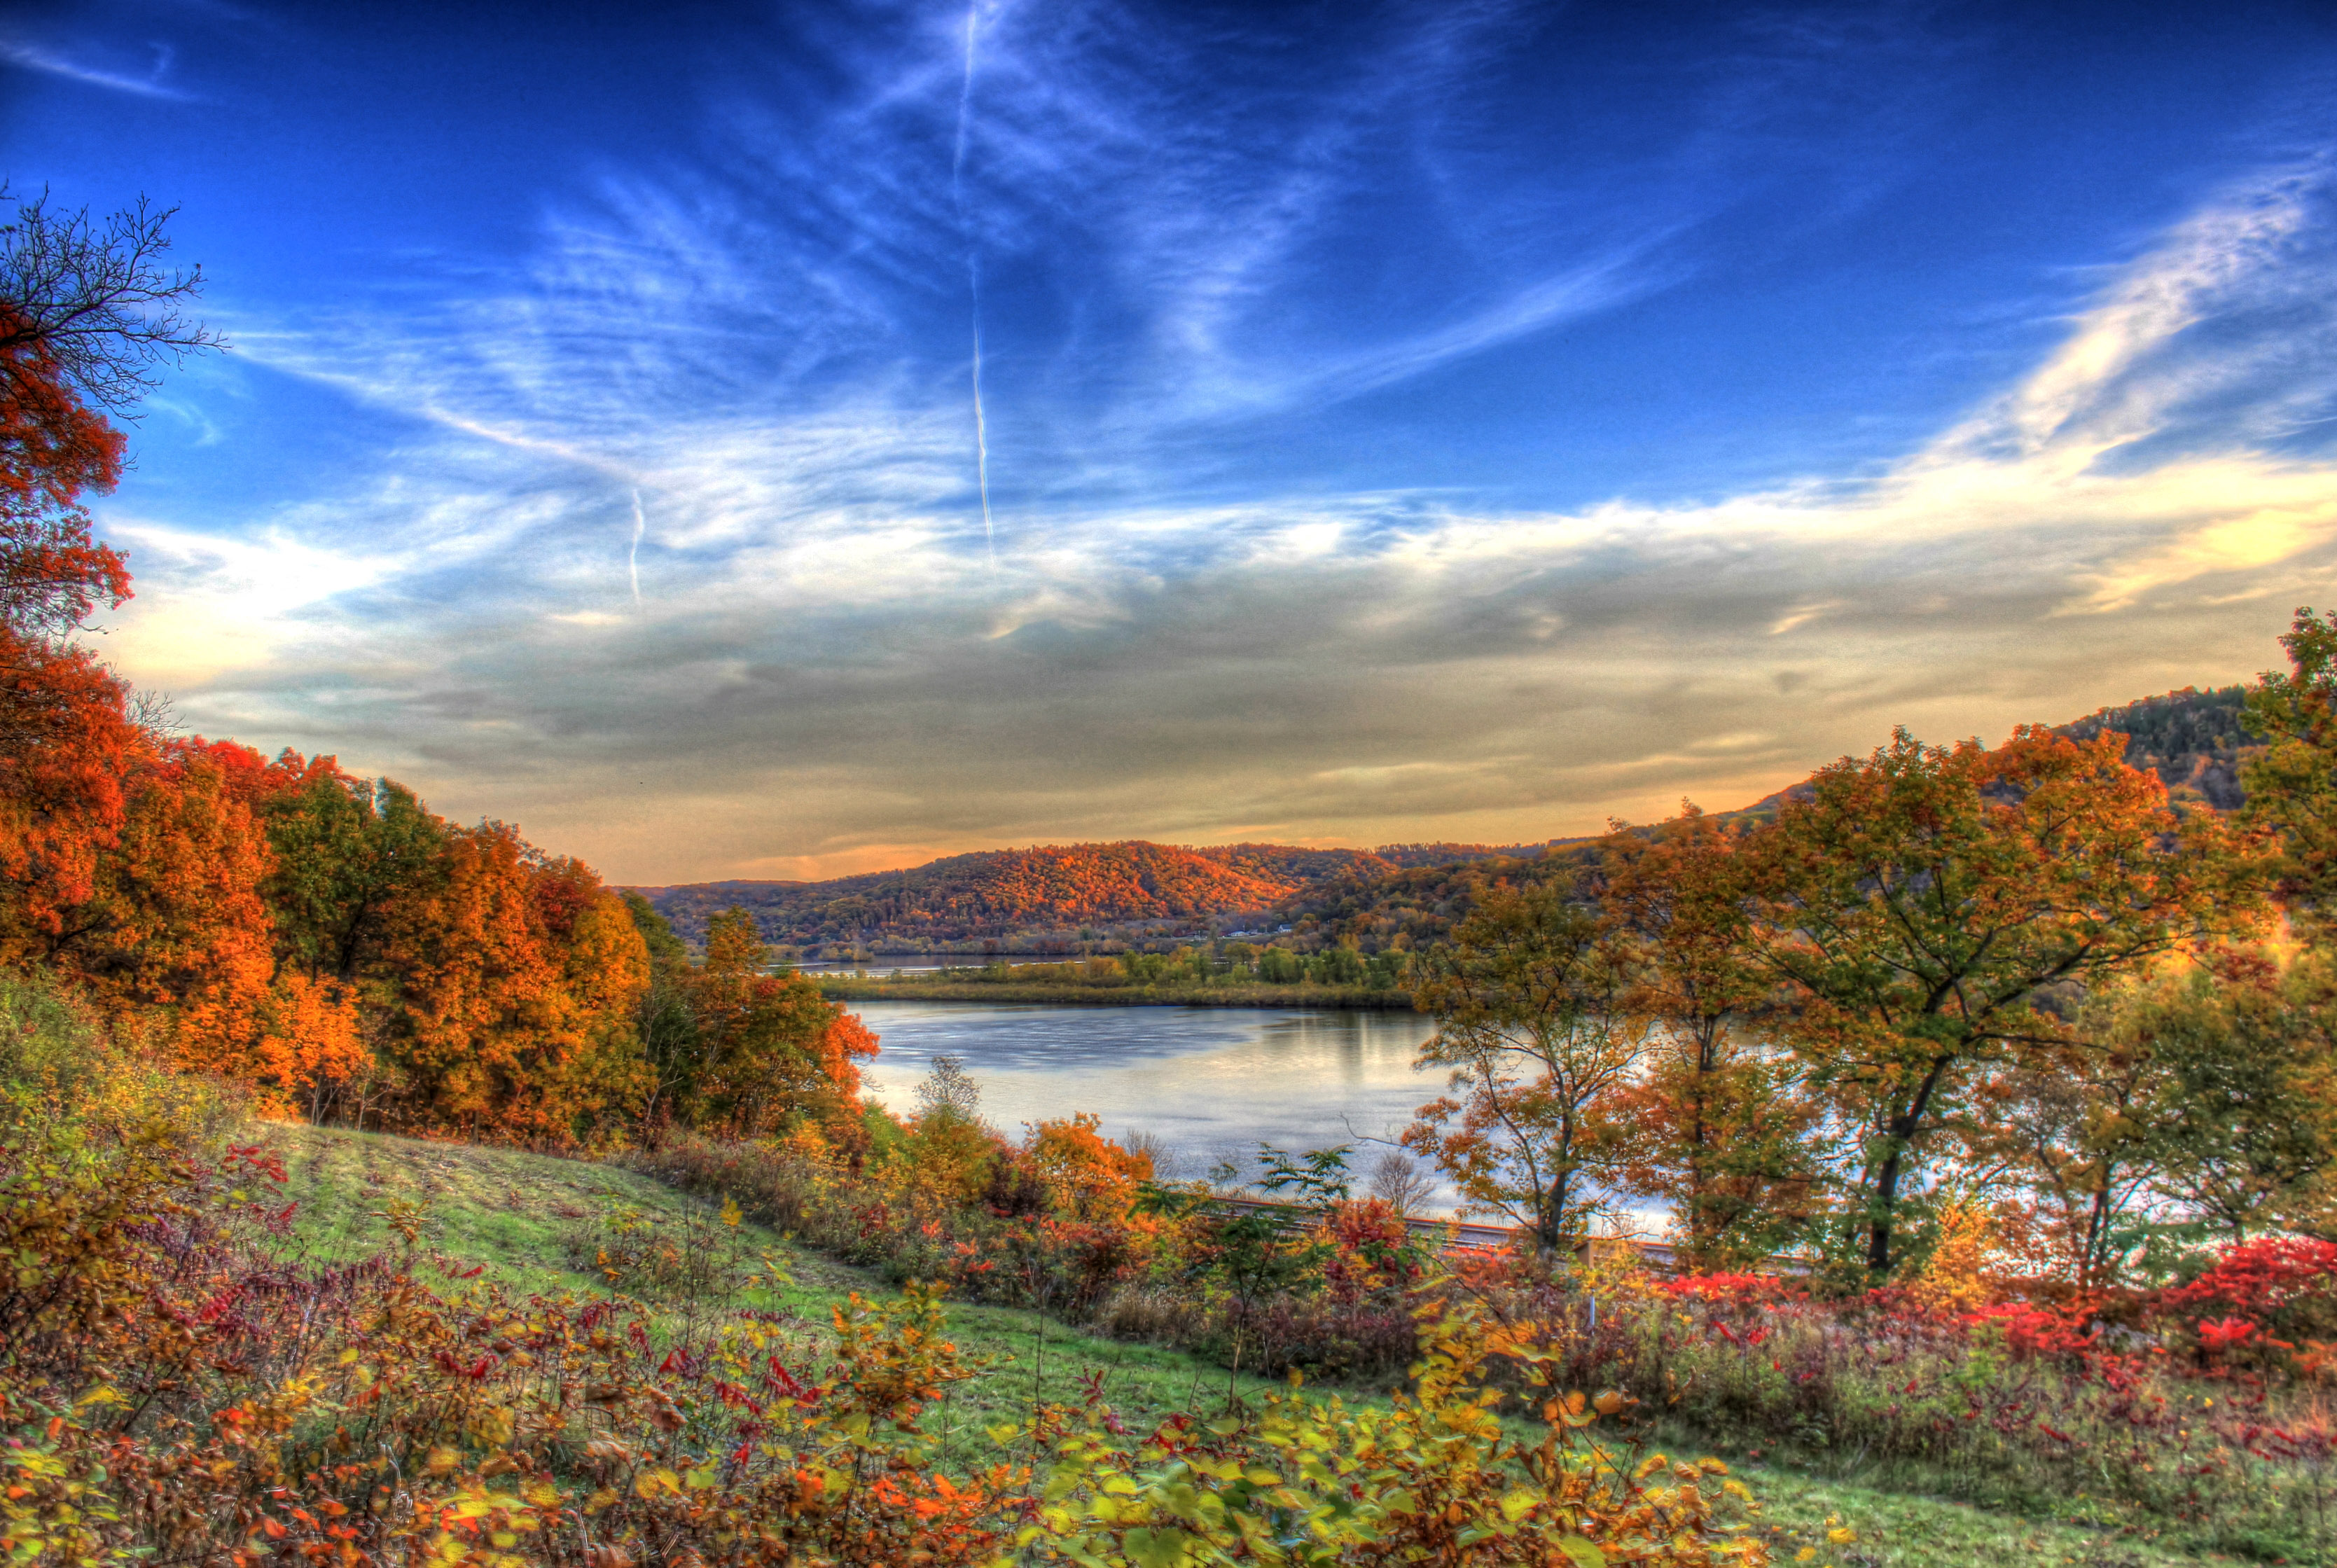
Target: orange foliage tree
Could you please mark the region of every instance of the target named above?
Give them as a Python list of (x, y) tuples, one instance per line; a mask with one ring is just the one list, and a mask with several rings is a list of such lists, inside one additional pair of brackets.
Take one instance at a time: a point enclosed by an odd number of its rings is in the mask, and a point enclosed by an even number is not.
[(1801, 1088), (1795, 1061), (1745, 1024), (1768, 996), (1773, 982), (1753, 961), (1748, 915), (1750, 856), (1744, 853), (1745, 836), (1687, 805), (1682, 816), (1646, 834), (1618, 829), (1603, 845), (1598, 892), (1609, 924), (1630, 955), (1631, 980), (1620, 1004), (1654, 1024), (1641, 1072), (1608, 1107), (1619, 1186), (1670, 1203), (1684, 1255), (1699, 1268), (1725, 1268), (1764, 1256), (1777, 1246), (1808, 1210), (1812, 1173), (1804, 1150), (1821, 1109)]
[(1022, 1152), (1043, 1183), (1057, 1211), (1080, 1219), (1120, 1220), (1128, 1217), (1142, 1186), (1154, 1178), (1154, 1162), (1149, 1152), (1128, 1149), (1102, 1136), (1098, 1114), (1080, 1112), (1068, 1119), (1042, 1121), (1028, 1127)]
[(858, 1062), (876, 1051), (875, 1036), (856, 1019), (825, 999), (816, 984), (798, 974), (769, 975), (769, 954), (748, 914), (733, 909), (710, 921), (706, 958), (686, 982), (698, 1032), (693, 1058), (678, 1099), (697, 1124), (753, 1137), (800, 1122), (812, 1123), (831, 1139), (856, 1140), (860, 1119)]
[(0, 299), (0, 622), (21, 635), (52, 639), (76, 628), (97, 604), (116, 605), (131, 595), (126, 562), (118, 552), (93, 541), (82, 495), (110, 491), (121, 474), (124, 436), (78, 396), (54, 343), (34, 330), (23, 304)]
[(60, 648), (0, 626), (0, 950), (16, 963), (46, 958), (72, 937), (71, 911), (94, 897), (100, 855), (117, 844), (128, 813), (127, 778), (147, 750), (144, 738), (126, 716), (124, 685), (83, 650)]
[(1842, 1158), (1846, 1241), (1858, 1245), (1869, 1275), (1887, 1275), (1902, 1258), (1895, 1241), (1908, 1175), (1967, 1103), (1983, 1069), (2056, 1044), (2068, 1031), (2035, 1003), (2045, 986), (2132, 973), (2186, 943), (2247, 925), (2257, 910), (2258, 862), (2211, 813), (2175, 815), (2159, 779), (2125, 766), (2119, 734), (2079, 744), (2040, 728), (2020, 728), (2003, 747), (1926, 747), (1902, 730), (1889, 747), (1827, 767), (1750, 840), (1755, 959), (1787, 992), (1778, 1020), (1851, 1141)]
[[(446, 828), (425, 874), (390, 900), (376, 959), (359, 985), (383, 1016), (382, 1047), (398, 1071), (395, 1115), (417, 1129), (556, 1146), (588, 1140), (623, 1116), (638, 1074), (638, 1043), (630, 1025), (631, 1004), (649, 984), (647, 951), (621, 903), (579, 865), (543, 858), (505, 824), (488, 822), (471, 829)], [(591, 956), (572, 966), (570, 948), (580, 940)], [(581, 987), (579, 968), (601, 965)]]

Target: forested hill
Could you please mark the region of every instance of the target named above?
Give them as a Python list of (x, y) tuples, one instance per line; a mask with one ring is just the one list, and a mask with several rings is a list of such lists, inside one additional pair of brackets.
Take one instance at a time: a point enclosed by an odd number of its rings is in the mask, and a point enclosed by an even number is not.
[(1374, 882), (1406, 867), (1540, 853), (1540, 846), (1407, 844), (1374, 851), (1256, 844), (1193, 848), (1127, 841), (970, 853), (913, 867), (816, 881), (726, 881), (641, 890), (687, 939), (699, 942), (711, 916), (736, 906), (751, 911), (767, 940), (801, 946), (875, 942), (894, 949), (988, 941), (1029, 943), (1041, 949), (1110, 927), (1119, 935), (1132, 927), (1186, 928), (1247, 915), (1259, 918), (1300, 893), (1335, 883)]
[[(726, 881), (641, 890), (689, 941), (700, 942), (710, 916), (736, 906), (752, 912), (766, 939), (809, 952), (953, 950), (1063, 951), (1103, 937), (1138, 940), (1298, 923), (1303, 940), (1334, 932), (1370, 946), (1401, 932), (1429, 941), (1448, 923), (1469, 862), (1530, 858), (1572, 839), (1542, 845), (1409, 843), (1364, 850), (1258, 844), (1188, 848), (1131, 840), (969, 853), (905, 868), (816, 881)], [(2235, 686), (2150, 697), (2058, 727), (2077, 740), (2115, 730), (2129, 734), (2128, 763), (2156, 771), (2176, 794), (2229, 810), (2241, 803), (2237, 769), (2254, 745), (2238, 720), (2246, 688)], [(1789, 790), (1744, 808), (1745, 814), (1768, 815)]]
[[(2234, 810), (2244, 799), (2238, 778), (2240, 766), (2258, 747), (2239, 719), (2249, 687), (2236, 685), (2203, 691), (2193, 687), (2101, 710), (2082, 719), (2054, 727), (2054, 732), (2086, 741), (2111, 730), (2128, 736), (2124, 760), (2130, 767), (2156, 772), (2176, 799), (2204, 800), (2219, 810)], [(1804, 780), (1726, 816), (1773, 817), (1782, 800), (1810, 787)]]
[(2201, 691), (2191, 688), (2106, 710), (2058, 728), (2058, 732), (2086, 740), (2110, 730), (2128, 735), (2126, 760), (2134, 768), (2154, 770), (2178, 798), (2203, 799), (2220, 810), (2232, 810), (2243, 802), (2238, 767), (2258, 746), (2242, 724), (2240, 715), (2249, 688), (2238, 685)]

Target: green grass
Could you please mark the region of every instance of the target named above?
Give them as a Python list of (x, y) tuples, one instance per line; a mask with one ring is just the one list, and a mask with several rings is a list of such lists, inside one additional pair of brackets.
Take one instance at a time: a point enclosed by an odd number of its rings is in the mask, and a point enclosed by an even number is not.
[[(612, 1292), (597, 1272), (570, 1260), (568, 1240), (611, 1204), (677, 1227), (709, 1210), (701, 1200), (620, 1167), (500, 1149), (419, 1141), (337, 1129), (276, 1125), (267, 1140), (285, 1158), (295, 1246), (317, 1264), (346, 1263), (371, 1256), (396, 1241), (389, 1217), (398, 1202), (422, 1208), (424, 1246), (516, 1294), (603, 1296)], [(948, 1310), (954, 1344), (982, 1372), (951, 1389), (928, 1426), (944, 1438), (943, 1456), (958, 1463), (997, 1456), (983, 1428), (1027, 1417), (1035, 1400), (1083, 1406), (1090, 1400), (1088, 1380), (1100, 1375), (1101, 1395), (1134, 1429), (1147, 1429), (1177, 1411), (1223, 1404), (1229, 1381), (1224, 1368), (1177, 1350), (1090, 1337), (1036, 1313), (979, 1304), (954, 1304)], [(871, 1301), (896, 1299), (900, 1291), (871, 1273), (821, 1257), (749, 1223), (740, 1229), (749, 1253), (766, 1250), (787, 1260), (794, 1284), (745, 1293), (738, 1305), (792, 1312), (816, 1330), (855, 1292)], [(1245, 1376), (1235, 1386), (1244, 1398), (1256, 1399), (1271, 1384)]]
[[(1990, 1568), (1997, 1564), (2042, 1568), (2164, 1568), (2167, 1565), (2242, 1561), (2215, 1554), (2203, 1555), (2113, 1526), (2029, 1519), (1936, 1498), (1876, 1490), (1758, 1464), (1731, 1465), (1759, 1499), (1775, 1563), (1791, 1564), (1802, 1548), (1815, 1551), (1812, 1564), (1845, 1568)], [(1828, 1538), (1836, 1520), (1857, 1538), (1838, 1545)]]
[[(318, 1128), (273, 1126), (265, 1137), (285, 1157), (296, 1246), (316, 1263), (354, 1261), (394, 1242), (389, 1217), (399, 1204), (420, 1207), (424, 1245), (514, 1293), (607, 1295), (599, 1273), (571, 1260), (570, 1239), (610, 1205), (679, 1228), (709, 1211), (699, 1200), (619, 1167), (514, 1152)], [(1776, 1563), (1792, 1563), (1804, 1547), (1830, 1568), (2143, 1568), (2238, 1559), (2200, 1555), (2112, 1526), (2029, 1518), (1756, 1463), (1732, 1465), (1756, 1494)], [(1228, 1391), (1223, 1368), (1174, 1350), (1086, 1336), (1030, 1311), (961, 1304), (949, 1309), (955, 1344), (983, 1371), (954, 1387), (928, 1421), (953, 1468), (999, 1456), (984, 1429), (1027, 1416), (1035, 1399), (1085, 1406), (1095, 1386), (1134, 1430), (1145, 1430), (1176, 1410), (1217, 1407)], [(794, 1282), (774, 1291), (756, 1289), (738, 1304), (796, 1314), (808, 1338), (851, 1293), (881, 1301), (899, 1293), (873, 1275), (809, 1252), (751, 1225), (741, 1227), (747, 1247), (786, 1257)], [(1236, 1387), (1254, 1401), (1269, 1385), (1245, 1376)], [(1693, 1441), (1667, 1434), (1667, 1452), (1700, 1452)], [(1854, 1542), (1831, 1542), (1833, 1528), (1854, 1531)]]

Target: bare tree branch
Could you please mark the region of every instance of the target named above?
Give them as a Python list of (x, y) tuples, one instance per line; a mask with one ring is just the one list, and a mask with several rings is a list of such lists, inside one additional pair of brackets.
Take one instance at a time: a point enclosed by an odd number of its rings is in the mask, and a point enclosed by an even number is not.
[[(181, 270), (165, 265), (171, 240), (164, 230), (178, 208), (156, 209), (142, 195), (134, 206), (95, 221), (87, 211), (51, 211), (45, 188), (38, 198), (16, 201), (15, 219), (0, 228), (0, 373), (14, 379), (21, 356), (8, 351), (40, 348), (52, 357), (67, 381), (88, 401), (123, 416), (158, 384), (161, 367), (181, 365), (187, 354), (226, 348), (222, 336), (183, 312), (204, 282), (200, 264)], [(0, 182), (0, 201), (10, 199), (7, 186)]]

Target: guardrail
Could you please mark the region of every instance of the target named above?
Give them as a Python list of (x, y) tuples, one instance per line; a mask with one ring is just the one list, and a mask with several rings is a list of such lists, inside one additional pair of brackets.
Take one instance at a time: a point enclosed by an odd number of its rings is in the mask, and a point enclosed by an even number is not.
[[(1449, 1220), (1407, 1217), (1405, 1223), (1414, 1236), (1437, 1240), (1442, 1251), (1459, 1251), (1526, 1246), (1528, 1234), (1521, 1229)], [(1677, 1249), (1667, 1243), (1634, 1238), (1594, 1237), (1577, 1242), (1572, 1250), (1584, 1260), (1602, 1260), (1620, 1255), (1631, 1255), (1648, 1268), (1668, 1272), (1678, 1266)], [(1252, 1210), (1278, 1210), (1296, 1214), (1303, 1211), (1303, 1206), (1272, 1200), (1232, 1198), (1219, 1200), (1230, 1207)]]

